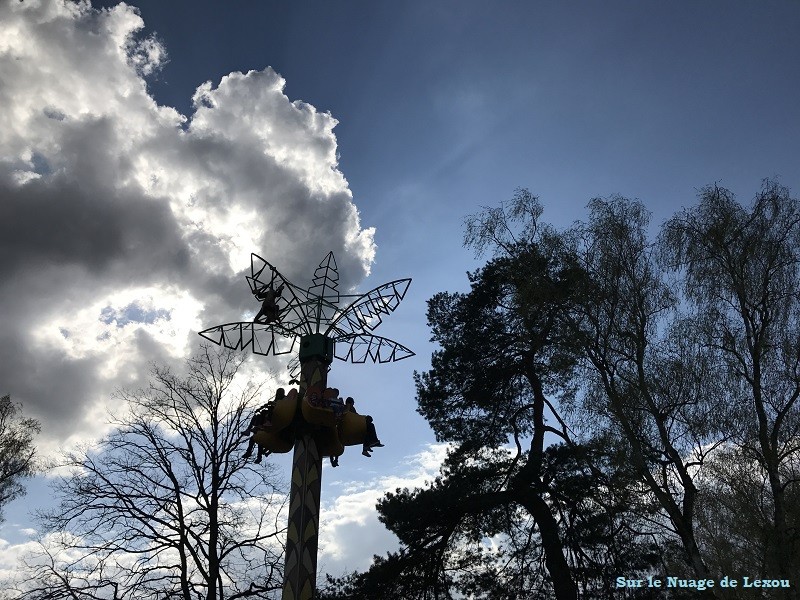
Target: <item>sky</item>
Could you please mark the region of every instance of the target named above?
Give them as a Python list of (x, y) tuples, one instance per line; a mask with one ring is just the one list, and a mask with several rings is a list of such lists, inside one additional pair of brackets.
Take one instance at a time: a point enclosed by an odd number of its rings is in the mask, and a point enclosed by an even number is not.
[[(384, 492), (433, 478), (444, 451), (416, 410), (412, 372), (427, 370), (433, 348), (425, 320), (426, 300), (439, 291), (466, 291), (466, 274), (483, 260), (462, 245), (464, 217), (506, 200), (521, 186), (541, 197), (545, 220), (561, 228), (585, 216), (589, 199), (617, 194), (641, 200), (653, 214), (654, 227), (681, 208), (694, 205), (699, 188), (717, 182), (748, 203), (765, 177), (776, 177), (798, 196), (800, 146), (800, 3), (787, 1), (741, 2), (480, 2), (476, 0), (307, 2), (117, 1), (0, 0), (0, 372), (0, 388), (43, 424), (38, 443), (43, 454), (102, 436), (107, 413), (117, 410), (113, 390), (143, 385), (150, 362), (178, 365), (199, 348), (201, 328), (251, 317), (257, 310), (244, 278), (252, 251), (264, 256), (298, 285), (306, 285), (326, 252), (334, 251), (344, 288), (365, 291), (393, 279), (412, 277), (407, 297), (377, 332), (414, 350), (417, 356), (388, 366), (333, 364), (329, 381), (374, 417), (384, 447), (368, 460), (350, 448), (336, 469), (324, 469), (320, 569), (335, 574), (368, 567), (371, 556), (395, 548), (393, 537), (378, 523), (373, 504)], [(9, 569), (37, 534), (28, 512), (48, 504), (48, 477), (31, 479), (28, 496), (9, 505), (0, 532), (0, 568)], [(251, 373), (264, 378), (273, 362), (252, 360)]]

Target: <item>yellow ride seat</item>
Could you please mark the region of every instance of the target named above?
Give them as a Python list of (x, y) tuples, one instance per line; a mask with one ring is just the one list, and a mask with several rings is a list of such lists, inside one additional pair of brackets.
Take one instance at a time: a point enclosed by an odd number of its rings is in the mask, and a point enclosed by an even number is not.
[(268, 450), (274, 453), (286, 453), (292, 450), (294, 446), (294, 440), (290, 438), (287, 431), (280, 432), (270, 429), (264, 429), (256, 432), (253, 437), (257, 444), (264, 447)]
[(339, 427), (339, 438), (342, 444), (346, 446), (351, 445), (358, 445), (363, 444), (366, 436), (367, 425), (365, 416), (347, 411), (342, 417)]
[(275, 453), (285, 453), (291, 451), (294, 445), (294, 437), (290, 431), (285, 431), (292, 423), (297, 409), (298, 399), (298, 393), (296, 389), (292, 389), (284, 398), (275, 401), (272, 411), (271, 426), (257, 431), (253, 436), (256, 443)]
[(298, 393), (296, 389), (291, 389), (285, 397), (279, 400), (275, 401), (272, 413), (272, 428), (278, 432), (292, 423), (297, 409), (298, 399)]

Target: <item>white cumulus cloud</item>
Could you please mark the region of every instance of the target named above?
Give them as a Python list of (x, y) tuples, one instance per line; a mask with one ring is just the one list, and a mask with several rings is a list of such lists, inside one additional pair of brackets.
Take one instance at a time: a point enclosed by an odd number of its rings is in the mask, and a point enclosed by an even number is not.
[(336, 255), (344, 288), (354, 286), (367, 275), (375, 253), (372, 228), (363, 228), (346, 180), (338, 169), (334, 117), (284, 95), (284, 79), (271, 68), (232, 74), (200, 86), (194, 96), (194, 113), (185, 116), (149, 95), (146, 78), (159, 70), (168, 53), (156, 37), (141, 37), (143, 22), (136, 9), (122, 4), (106, 10), (93, 9), (89, 3), (60, 0), (0, 2), (0, 205), (0, 393), (9, 393), (44, 424), (44, 439), (54, 446), (65, 440), (95, 434), (104, 409), (117, 410), (109, 401), (114, 388), (141, 384), (149, 362), (175, 362), (198, 347), (197, 329), (246, 318), (257, 310), (243, 277), (252, 251), (269, 258), (290, 280), (307, 285), (319, 260), (331, 249)]
[(387, 492), (393, 492), (398, 488), (413, 488), (422, 487), (436, 477), (449, 449), (450, 444), (430, 444), (416, 454), (406, 457), (403, 461), (409, 468), (398, 474), (380, 476), (369, 482), (342, 483), (342, 491), (335, 498), (323, 502), (320, 518), (319, 574), (327, 573), (337, 576), (356, 570), (363, 571), (369, 567), (373, 555), (383, 555), (390, 550), (396, 550), (399, 545), (396, 537), (379, 522), (376, 504)]

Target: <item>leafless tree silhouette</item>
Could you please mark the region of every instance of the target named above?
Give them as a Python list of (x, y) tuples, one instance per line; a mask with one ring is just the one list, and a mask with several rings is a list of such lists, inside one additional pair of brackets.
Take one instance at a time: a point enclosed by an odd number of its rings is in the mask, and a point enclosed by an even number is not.
[(59, 506), (39, 516), (46, 532), (38, 555), (27, 557), (27, 583), (19, 584), (22, 599), (108, 599), (169, 598), (219, 600), (252, 597), (267, 598), (282, 585), (282, 531), (277, 522), (286, 497), (276, 485), (272, 466), (260, 467), (242, 459), (241, 434), (260, 395), (258, 386), (248, 385), (238, 394), (233, 391), (234, 378), (244, 361), (227, 350), (215, 353), (205, 347), (202, 353), (188, 362), (188, 376), (180, 377), (165, 368), (154, 367), (150, 389), (121, 393), (120, 398), (129, 408), (125, 416), (113, 420), (114, 430), (96, 446), (68, 456), (63, 466), (70, 470), (53, 485)]

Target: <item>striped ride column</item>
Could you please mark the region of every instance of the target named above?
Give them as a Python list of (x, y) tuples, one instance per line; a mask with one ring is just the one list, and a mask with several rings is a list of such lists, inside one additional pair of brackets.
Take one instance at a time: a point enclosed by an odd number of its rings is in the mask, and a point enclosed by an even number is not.
[[(293, 459), (284, 576), (284, 584), (282, 600), (311, 600), (315, 594), (319, 523), (319, 509), (321, 492), (322, 459), (314, 437), (302, 424), (295, 443)], [(327, 364), (317, 359), (312, 359), (303, 363), (301, 369), (300, 391), (303, 395), (308, 387), (316, 385), (324, 389), (327, 384)]]

